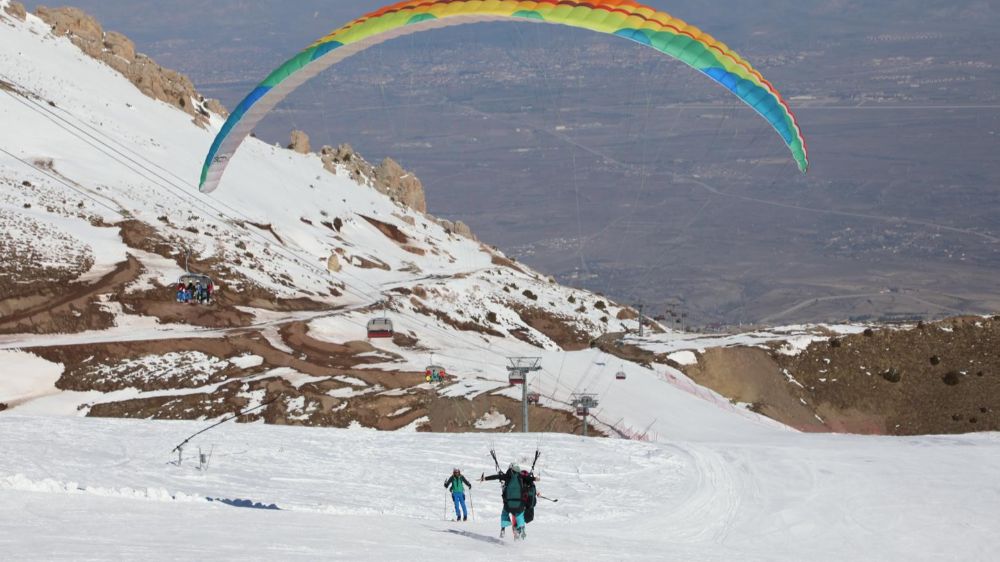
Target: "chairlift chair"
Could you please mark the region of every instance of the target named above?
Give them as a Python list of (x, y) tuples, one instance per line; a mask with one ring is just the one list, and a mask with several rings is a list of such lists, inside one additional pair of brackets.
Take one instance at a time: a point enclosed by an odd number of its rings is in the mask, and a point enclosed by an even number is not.
[[(178, 288), (190, 286), (203, 288), (209, 290), (206, 302), (211, 302), (217, 292), (217, 288), (214, 282), (210, 276), (191, 272), (189, 266), (189, 262), (191, 251), (187, 250), (185, 254), (185, 260), (184, 267), (185, 273), (180, 276), (177, 282)], [(189, 302), (193, 303), (196, 301), (192, 300)]]
[(431, 365), (425, 368), (425, 381), (434, 383), (441, 382), (447, 377), (446, 370), (442, 367), (437, 365)]
[(210, 276), (199, 274), (187, 273), (179, 277), (178, 284), (188, 285), (189, 284), (207, 286), (214, 286), (214, 283)]
[[(211, 304), (214, 300), (217, 290), (212, 278), (206, 275), (190, 273), (185, 273), (179, 277), (176, 285), (178, 290), (177, 302), (185, 304), (195, 304), (200, 302), (202, 304)], [(181, 298), (180, 290), (188, 286), (205, 290), (204, 296), (204, 300), (197, 300), (195, 294), (190, 294), (186, 297)]]
[(386, 338), (392, 338), (394, 334), (392, 321), (387, 318), (383, 317), (371, 319), (367, 324), (367, 334), (369, 339)]

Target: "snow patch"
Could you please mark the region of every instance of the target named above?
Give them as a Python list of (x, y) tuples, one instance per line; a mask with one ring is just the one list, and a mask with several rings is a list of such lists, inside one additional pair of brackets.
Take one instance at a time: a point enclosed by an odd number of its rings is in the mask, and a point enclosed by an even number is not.
[(491, 412), (487, 412), (475, 422), (474, 427), (478, 429), (488, 430), (497, 429), (509, 426), (511, 422), (505, 415), (496, 411)]
[(240, 369), (249, 369), (261, 366), (264, 362), (263, 357), (251, 354), (246, 354), (228, 359), (229, 363)]
[(692, 351), (686, 350), (673, 353), (668, 355), (668, 359), (675, 362), (680, 365), (685, 366), (697, 365), (698, 361), (696, 354)]
[(0, 371), (0, 402), (12, 406), (19, 402), (56, 392), (55, 384), (62, 375), (64, 368), (63, 364), (53, 363), (33, 354), (21, 351), (0, 350), (0, 363), (3, 367)]

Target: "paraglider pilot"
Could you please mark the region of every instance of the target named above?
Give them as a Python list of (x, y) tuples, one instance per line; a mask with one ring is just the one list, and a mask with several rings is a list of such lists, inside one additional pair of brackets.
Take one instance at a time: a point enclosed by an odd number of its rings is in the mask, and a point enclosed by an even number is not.
[(503, 510), (501, 514), (501, 530), (500, 537), (504, 536), (506, 528), (512, 525), (513, 518), (515, 529), (514, 533), (515, 538), (525, 538), (526, 511), (534, 506), (534, 488), (535, 476), (527, 470), (521, 470), (517, 464), (512, 463), (507, 471), (486, 477), (481, 477), (480, 481), (499, 480), (502, 485)]

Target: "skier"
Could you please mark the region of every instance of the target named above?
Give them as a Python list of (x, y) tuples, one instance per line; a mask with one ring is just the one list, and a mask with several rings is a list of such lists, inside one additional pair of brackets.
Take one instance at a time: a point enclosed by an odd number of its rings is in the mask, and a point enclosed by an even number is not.
[(506, 528), (512, 525), (511, 519), (513, 518), (515, 527), (514, 534), (514, 539), (522, 539), (526, 538), (525, 527), (526, 523), (525, 516), (526, 507), (531, 504), (531, 500), (528, 496), (528, 490), (534, 488), (535, 477), (526, 470), (522, 471), (516, 463), (511, 463), (506, 472), (500, 472), (489, 477), (481, 477), (481, 481), (488, 480), (499, 480), (502, 484), (502, 497), (504, 506), (501, 515), (501, 529), (500, 536), (504, 537)]
[(444, 487), (450, 490), (454, 504), (456, 516), (456, 521), (466, 521), (468, 516), (465, 500), (464, 486), (468, 486), (471, 491), (471, 484), (461, 473), (460, 468), (454, 468), (453, 473), (444, 483)]

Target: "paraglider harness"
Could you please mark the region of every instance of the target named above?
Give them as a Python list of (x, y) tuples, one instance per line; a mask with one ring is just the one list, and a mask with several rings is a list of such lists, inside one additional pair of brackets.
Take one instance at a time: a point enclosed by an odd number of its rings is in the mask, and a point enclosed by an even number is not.
[(534, 518), (534, 509), (537, 503), (537, 492), (535, 484), (534, 470), (541, 452), (537, 450), (530, 470), (527, 474), (515, 472), (511, 468), (502, 473), (494, 450), (490, 449), (490, 453), (497, 469), (497, 476), (489, 478), (499, 480), (503, 483), (502, 495), (505, 509), (514, 516), (524, 513), (524, 521), (529, 524)]

